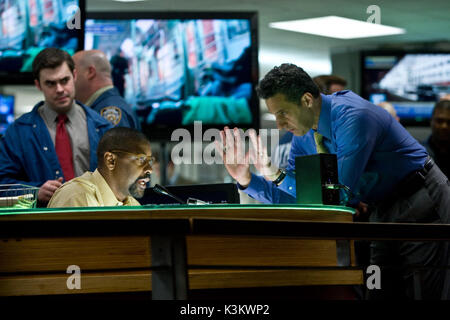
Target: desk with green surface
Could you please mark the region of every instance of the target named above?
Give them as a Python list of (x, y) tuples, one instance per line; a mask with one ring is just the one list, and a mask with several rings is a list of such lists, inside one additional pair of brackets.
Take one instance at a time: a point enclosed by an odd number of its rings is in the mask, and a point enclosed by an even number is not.
[[(357, 285), (363, 282), (363, 272), (355, 266), (353, 243), (345, 238), (335, 238), (333, 232), (337, 226), (351, 224), (354, 210), (338, 206), (260, 205), (227, 205), (175, 206), (116, 207), (14, 210), (0, 210), (0, 296), (19, 296), (152, 291), (153, 299), (187, 299), (189, 290), (202, 289), (330, 285)], [(80, 266), (81, 272), (81, 289), (68, 289), (67, 284), (68, 277), (67, 268), (72, 265)]]

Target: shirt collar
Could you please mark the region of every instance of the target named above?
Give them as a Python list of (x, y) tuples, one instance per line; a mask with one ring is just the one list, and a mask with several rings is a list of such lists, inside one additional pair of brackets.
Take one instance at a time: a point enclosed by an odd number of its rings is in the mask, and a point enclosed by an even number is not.
[(120, 206), (132, 204), (133, 202), (130, 196), (129, 196), (122, 202), (118, 200), (113, 192), (104, 178), (97, 169), (93, 172), (93, 179), (95, 184), (98, 188), (99, 191), (101, 195), (105, 206)]
[(108, 90), (112, 89), (114, 86), (112, 85), (110, 85), (99, 89), (91, 95), (87, 101), (86, 101), (85, 105), (90, 107), (99, 96)]
[[(48, 120), (50, 120), (49, 123), (57, 121), (58, 113), (49, 107), (47, 103), (45, 101), (44, 104), (39, 108), (42, 108), (42, 115)], [(76, 111), (75, 108), (76, 108), (75, 103), (75, 99), (74, 101), (71, 108), (70, 109), (66, 114), (68, 118), (68, 122), (73, 117)]]
[(331, 141), (331, 96), (326, 96), (328, 95), (321, 94), (322, 101), (317, 132), (319, 133)]

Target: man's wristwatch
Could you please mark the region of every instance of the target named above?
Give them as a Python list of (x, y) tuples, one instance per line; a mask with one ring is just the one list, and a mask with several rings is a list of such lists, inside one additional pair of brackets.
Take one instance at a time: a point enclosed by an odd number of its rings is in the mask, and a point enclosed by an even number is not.
[(286, 176), (286, 171), (282, 169), (280, 169), (279, 172), (280, 172), (277, 178), (271, 182), (277, 186), (279, 186), (283, 181)]

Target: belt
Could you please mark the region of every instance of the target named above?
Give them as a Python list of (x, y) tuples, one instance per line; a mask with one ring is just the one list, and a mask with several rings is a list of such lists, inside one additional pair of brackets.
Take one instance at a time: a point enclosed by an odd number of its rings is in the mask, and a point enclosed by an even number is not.
[(388, 197), (376, 206), (386, 208), (391, 206), (394, 202), (400, 198), (405, 197), (409, 197), (420, 189), (424, 186), (425, 178), (428, 173), (432, 168), (434, 166), (434, 162), (432, 158), (428, 157), (422, 169), (417, 170), (410, 173), (395, 186), (393, 190)]

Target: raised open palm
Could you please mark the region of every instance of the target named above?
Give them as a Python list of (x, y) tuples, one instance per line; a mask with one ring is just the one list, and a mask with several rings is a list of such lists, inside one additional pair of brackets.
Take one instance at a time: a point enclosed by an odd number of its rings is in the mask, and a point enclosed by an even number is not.
[(250, 164), (253, 164), (257, 170), (267, 178), (275, 175), (278, 169), (271, 166), (270, 158), (268, 157), (266, 147), (261, 143), (261, 138), (256, 135), (256, 131), (252, 129), (249, 130), (250, 144), (249, 152), (245, 153), (245, 147), (244, 138), (242, 134), (242, 130), (235, 128), (231, 130), (226, 126), (223, 131), (220, 132), (221, 136), (221, 142), (216, 141), (216, 149), (223, 159), (225, 167), (230, 175), (240, 184), (245, 187), (249, 184), (251, 179)]

